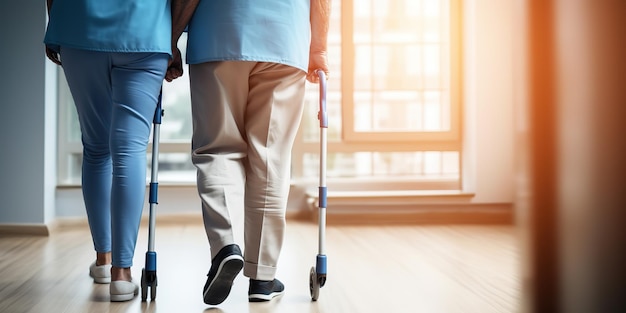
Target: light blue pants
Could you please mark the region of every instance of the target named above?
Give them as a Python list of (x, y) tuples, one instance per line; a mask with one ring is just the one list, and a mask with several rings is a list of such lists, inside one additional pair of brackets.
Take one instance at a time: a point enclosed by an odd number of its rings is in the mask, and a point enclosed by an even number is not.
[(112, 266), (125, 268), (131, 267), (145, 198), (146, 182), (146, 151), (160, 87), (163, 81), (169, 57), (163, 53), (115, 53), (81, 50), (62, 47), (60, 52), (65, 75), (73, 97), (79, 118), (83, 148), (82, 179), (82, 190), (95, 250), (99, 252), (112, 252)]

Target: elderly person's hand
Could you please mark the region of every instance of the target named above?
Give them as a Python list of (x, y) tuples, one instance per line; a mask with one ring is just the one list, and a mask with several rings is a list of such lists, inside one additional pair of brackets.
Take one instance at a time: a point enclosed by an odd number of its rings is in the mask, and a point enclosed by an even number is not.
[(326, 79), (328, 79), (329, 72), (328, 65), (327, 52), (323, 51), (313, 52), (313, 50), (310, 54), (309, 59), (307, 78), (308, 81), (314, 83), (319, 83), (319, 77), (315, 70), (319, 70), (317, 69), (324, 71), (326, 75)]

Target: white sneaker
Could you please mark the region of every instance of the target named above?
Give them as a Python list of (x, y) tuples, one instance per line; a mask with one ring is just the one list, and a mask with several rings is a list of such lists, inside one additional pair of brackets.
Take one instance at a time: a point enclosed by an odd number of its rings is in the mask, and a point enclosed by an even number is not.
[(110, 283), (111, 281), (111, 264), (105, 265), (97, 266), (95, 262), (90, 265), (89, 270), (89, 275), (93, 278), (95, 283), (106, 284)]
[(133, 282), (123, 281), (112, 281), (110, 284), (110, 301), (115, 302), (127, 301), (131, 300), (138, 294), (139, 290), (139, 286)]

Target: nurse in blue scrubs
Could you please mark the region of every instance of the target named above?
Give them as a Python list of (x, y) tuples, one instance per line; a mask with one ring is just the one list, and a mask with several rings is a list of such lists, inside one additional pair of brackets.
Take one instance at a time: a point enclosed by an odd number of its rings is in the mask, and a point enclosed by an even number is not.
[(83, 196), (97, 259), (88, 270), (96, 283), (110, 283), (111, 301), (129, 301), (138, 294), (138, 286), (132, 282), (131, 269), (146, 189), (146, 151), (160, 87), (163, 81), (171, 53), (171, 13), (169, 0), (85, 0), (81, 1), (61, 0), (48, 0), (49, 22), (44, 41), (48, 58), (63, 68), (78, 113), (83, 147), (82, 182)]

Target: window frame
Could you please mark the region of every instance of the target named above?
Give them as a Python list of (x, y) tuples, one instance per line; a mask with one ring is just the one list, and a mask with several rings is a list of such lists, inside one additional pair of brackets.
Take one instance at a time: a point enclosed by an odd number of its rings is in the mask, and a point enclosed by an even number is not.
[(386, 142), (386, 144), (397, 143), (394, 148), (402, 148), (406, 145), (401, 142), (410, 143), (419, 149), (414, 151), (438, 150), (443, 151), (461, 151), (461, 127), (462, 73), (461, 34), (462, 28), (461, 11), (461, 0), (450, 0), (450, 106), (450, 130), (446, 131), (426, 132), (370, 132), (354, 130), (354, 91), (355, 46), (352, 41), (354, 29), (354, 0), (343, 0), (341, 14), (341, 47), (342, 61), (341, 65), (342, 111), (343, 120), (342, 139), (348, 143)]
[[(462, 183), (463, 164), (462, 137), (462, 83), (462, 0), (450, 0), (450, 107), (450, 130), (438, 132), (358, 132), (354, 131), (354, 67), (354, 57), (353, 28), (354, 0), (342, 0), (341, 5), (340, 21), (341, 37), (341, 75), (331, 75), (329, 79), (340, 79), (342, 126), (341, 141), (328, 141), (327, 146), (328, 151), (334, 153), (379, 152), (390, 152), (451, 151), (459, 153), (459, 178), (454, 180), (447, 180), (446, 185), (453, 189), (461, 189)], [(292, 176), (298, 180), (303, 176), (303, 156), (308, 153), (319, 153), (320, 148), (318, 142), (305, 142), (301, 129), (298, 133), (294, 146), (292, 158)], [(388, 181), (404, 181), (407, 186), (416, 187), (415, 182), (419, 185), (432, 180), (421, 178), (411, 179), (397, 178), (389, 178)], [(362, 184), (370, 185), (360, 178), (355, 178)]]

